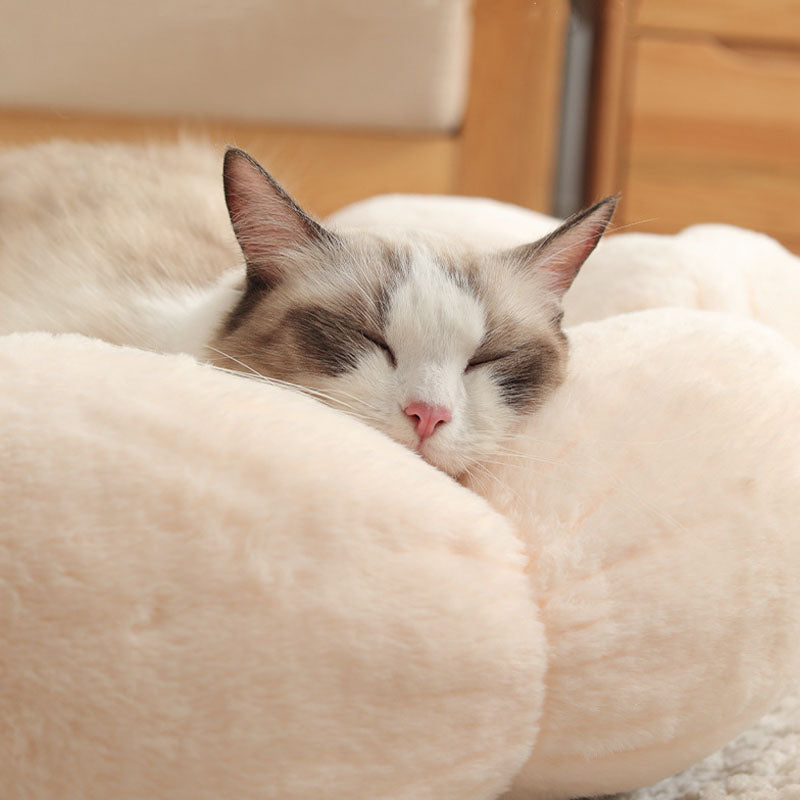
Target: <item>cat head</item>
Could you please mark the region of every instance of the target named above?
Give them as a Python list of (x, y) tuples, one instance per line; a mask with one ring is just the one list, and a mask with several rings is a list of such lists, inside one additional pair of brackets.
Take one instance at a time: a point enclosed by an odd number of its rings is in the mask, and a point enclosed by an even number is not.
[(568, 346), (561, 328), (561, 298), (609, 223), (616, 201), (610, 197), (572, 218), (542, 240), (504, 251), (482, 253), (422, 236), (390, 239), (371, 234), (330, 231), (308, 216), (258, 164), (242, 150), (230, 149), (225, 156), (224, 187), (232, 224), (247, 264), (241, 297), (210, 344), (209, 360), (220, 365), (301, 385), (325, 401), (356, 416), (417, 452), (432, 464), (455, 476), (499, 450), (522, 416), (534, 411), (564, 378)]

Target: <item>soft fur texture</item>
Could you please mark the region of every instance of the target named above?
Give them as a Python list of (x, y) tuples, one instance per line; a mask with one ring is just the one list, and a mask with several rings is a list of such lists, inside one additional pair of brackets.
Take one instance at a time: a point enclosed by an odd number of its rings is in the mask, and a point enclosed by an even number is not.
[(796, 691), (787, 695), (774, 710), (718, 751), (680, 774), (651, 787), (640, 789), (617, 800), (796, 800), (800, 795), (800, 694)]
[(664, 778), (715, 748), (773, 706), (798, 666), (800, 599), (797, 493), (800, 391), (795, 350), (767, 329), (703, 313), (653, 311), (586, 326), (573, 332), (573, 369), (558, 401), (542, 410), (519, 449), (531, 457), (492, 468), (480, 490), (514, 518), (528, 556), (480, 500), (381, 435), (308, 399), (220, 374), (180, 357), (158, 356), (70, 337), (16, 336), (3, 338), (2, 448), (4, 529), (3, 740), (13, 744), (4, 773), (10, 797), (281, 797), (492, 798), (517, 775), (512, 797), (557, 797), (630, 788)]
[[(208, 341), (226, 304), (225, 297), (211, 290), (226, 270), (240, 263), (241, 256), (230, 226), (221, 189), (221, 154), (209, 147), (188, 141), (175, 146), (72, 143), (54, 140), (23, 149), (0, 152), (0, 333), (23, 331), (78, 332), (115, 343), (166, 352), (197, 351)], [(205, 299), (208, 313), (196, 312)]]
[(563, 796), (615, 791), (649, 783), (693, 761), (724, 742), (775, 704), (800, 665), (800, 538), (797, 534), (800, 472), (800, 374), (796, 350), (772, 332), (729, 316), (665, 309), (622, 316), (572, 329), (571, 373), (562, 390), (529, 423), (519, 441), (520, 458), (500, 459), (474, 487), (517, 523), (532, 553), (533, 577), (550, 646), (546, 696), (538, 743), (511, 796), (525, 799), (545, 785)]
[[(766, 269), (791, 303), (793, 257), (760, 238), (733, 230), (716, 241), (720, 257), (747, 235), (752, 248), (707, 304), (736, 314), (668, 309), (621, 315), (570, 329), (571, 359), (566, 381), (516, 440), (515, 453), (492, 459), (465, 489), (376, 431), (297, 394), (228, 376), (181, 356), (161, 356), (71, 336), (13, 335), (0, 338), (0, 506), (3, 516), (0, 543), (0, 764), (5, 798), (87, 798), (350, 798), (489, 800), (507, 788), (511, 798), (555, 798), (632, 789), (663, 779), (711, 752), (772, 708), (795, 679), (800, 660), (800, 359), (785, 337), (743, 317), (753, 315), (788, 334), (779, 307), (752, 303), (733, 309), (733, 297), (759, 297)], [(387, 201), (399, 226), (426, 207), (428, 225), (514, 245), (548, 219), (486, 201), (389, 199), (344, 211), (339, 224), (377, 224)], [(595, 299), (611, 314), (617, 301), (644, 308), (663, 291), (668, 304), (697, 305), (698, 293), (669, 294), (673, 272), (653, 270), (650, 286), (640, 271), (681, 237), (654, 237), (628, 253), (630, 271), (608, 279)], [(702, 283), (703, 228), (675, 268), (694, 287)], [(655, 799), (693, 796), (675, 779), (652, 790)], [(746, 267), (768, 249), (776, 256), (760, 270)], [(593, 260), (627, 234), (602, 242)]]
[(0, 441), (2, 532), (0, 555), (0, 770), (5, 800), (292, 798), (454, 798), (496, 796), (518, 770), (535, 741), (547, 652), (525, 571), (529, 561), (508, 523), (479, 498), (383, 435), (296, 393), (243, 381), (180, 357), (164, 357), (75, 337), (28, 334), (0, 338)]

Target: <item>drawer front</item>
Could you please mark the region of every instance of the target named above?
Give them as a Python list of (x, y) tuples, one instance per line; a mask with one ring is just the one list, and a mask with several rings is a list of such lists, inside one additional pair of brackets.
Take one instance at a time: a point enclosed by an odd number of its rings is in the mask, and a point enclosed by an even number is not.
[(723, 38), (739, 39), (743, 41), (790, 42), (800, 43), (800, 0), (639, 0), (636, 10), (636, 22), (638, 26), (671, 30), (707, 33)]
[(651, 220), (646, 228), (672, 232), (695, 222), (726, 222), (768, 232), (793, 249), (800, 249), (800, 51), (770, 54), (760, 50), (733, 50), (711, 39), (682, 41), (644, 37), (635, 42), (635, 75), (631, 107), (631, 127), (623, 191), (626, 221)]

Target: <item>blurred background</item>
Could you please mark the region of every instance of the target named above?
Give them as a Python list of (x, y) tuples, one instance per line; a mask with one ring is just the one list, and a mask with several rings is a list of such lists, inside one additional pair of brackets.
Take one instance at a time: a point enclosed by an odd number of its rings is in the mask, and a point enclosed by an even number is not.
[(384, 192), (453, 193), (488, 196), (562, 216), (607, 193), (622, 194), (618, 225), (669, 233), (695, 222), (721, 221), (761, 230), (800, 253), (800, 0), (373, 0), (139, 0), (132, 2), (97, 0), (0, 0), (0, 146), (18, 145), (53, 137), (137, 141), (193, 136), (247, 148), (312, 212), (322, 216), (354, 200)]

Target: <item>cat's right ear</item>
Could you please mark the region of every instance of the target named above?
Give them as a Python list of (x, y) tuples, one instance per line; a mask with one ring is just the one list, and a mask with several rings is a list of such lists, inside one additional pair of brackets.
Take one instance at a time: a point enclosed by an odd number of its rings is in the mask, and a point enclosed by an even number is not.
[(270, 288), (280, 282), (286, 253), (315, 243), (330, 242), (334, 236), (305, 213), (271, 176), (249, 154), (237, 148), (229, 148), (224, 157), (223, 179), (226, 202), (232, 225), (246, 262), (248, 279)]
[(584, 262), (592, 252), (609, 225), (617, 204), (617, 196), (608, 196), (587, 209), (572, 216), (554, 231), (538, 241), (515, 248), (507, 254), (527, 271), (535, 270), (540, 276), (545, 276), (549, 288), (561, 298), (573, 281)]

